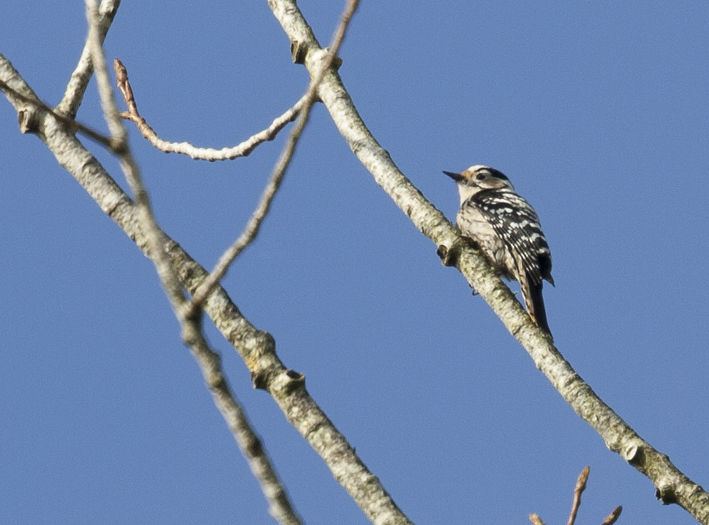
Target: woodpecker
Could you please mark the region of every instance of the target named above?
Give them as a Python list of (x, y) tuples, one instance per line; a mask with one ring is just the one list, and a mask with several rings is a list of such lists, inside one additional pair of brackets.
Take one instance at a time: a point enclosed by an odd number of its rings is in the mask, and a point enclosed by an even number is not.
[(443, 172), (457, 182), (460, 198), (460, 206), (456, 219), (456, 224), (464, 236), (471, 238), (478, 245), (498, 276), (519, 282), (527, 311), (534, 322), (551, 335), (547, 320), (542, 293), (543, 279), (554, 285), (551, 273), (552, 265), (551, 253), (535, 210), (524, 198), (518, 195), (508, 177), (496, 169), (482, 165), (475, 165), (460, 173)]

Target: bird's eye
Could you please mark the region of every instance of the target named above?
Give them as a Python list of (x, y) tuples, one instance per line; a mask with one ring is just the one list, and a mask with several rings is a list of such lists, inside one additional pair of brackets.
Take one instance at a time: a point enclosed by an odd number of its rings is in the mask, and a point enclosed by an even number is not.
[(486, 177), (487, 176), (483, 173), (481, 173), (476, 175), (475, 179), (479, 181), (482, 180), (484, 180)]

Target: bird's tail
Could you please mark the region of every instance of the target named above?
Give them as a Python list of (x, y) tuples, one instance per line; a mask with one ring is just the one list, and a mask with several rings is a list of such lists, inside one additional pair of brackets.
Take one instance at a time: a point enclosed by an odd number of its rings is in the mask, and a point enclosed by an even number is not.
[(528, 313), (534, 322), (551, 336), (552, 335), (548, 325), (542, 291), (542, 284), (541, 282), (537, 285), (532, 284), (527, 278), (521, 283), (522, 293)]

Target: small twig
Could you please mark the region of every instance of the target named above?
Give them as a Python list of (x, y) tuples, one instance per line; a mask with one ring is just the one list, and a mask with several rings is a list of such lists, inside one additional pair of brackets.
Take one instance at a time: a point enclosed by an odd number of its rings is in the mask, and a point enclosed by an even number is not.
[(119, 113), (122, 118), (134, 122), (143, 136), (157, 149), (166, 153), (177, 153), (186, 155), (196, 160), (217, 161), (231, 160), (240, 157), (248, 156), (256, 147), (265, 142), (273, 140), (288, 123), (294, 121), (301, 112), (305, 97), (301, 98), (296, 104), (274, 120), (268, 127), (235, 146), (218, 150), (211, 148), (199, 148), (187, 142), (169, 142), (160, 138), (138, 111), (137, 104), (128, 77), (126, 68), (117, 57), (114, 61), (114, 68), (118, 87), (129, 110)]
[(611, 525), (615, 524), (620, 515), (622, 511), (622, 506), (618, 506), (609, 514), (602, 523), (601, 525)]
[[(88, 40), (84, 46), (81, 56), (77, 65), (71, 76), (63, 97), (59, 104), (55, 108), (57, 112), (71, 119), (74, 119), (83, 100), (83, 96), (93, 74), (93, 65), (91, 59), (91, 50)], [(120, 4), (120, 0), (102, 0), (98, 9), (99, 17), (98, 23), (94, 25), (97, 29), (99, 41), (103, 42), (110, 27)]]
[[(571, 512), (566, 525), (574, 525), (581, 502), (581, 496), (586, 487), (591, 467), (587, 466), (583, 470), (579, 476), (575, 485), (574, 494)], [(622, 506), (618, 506), (604, 521), (601, 525), (610, 525), (614, 524), (620, 515), (622, 510)], [(530, 521), (535, 525), (544, 525), (540, 517), (536, 514), (530, 514), (529, 517)]]
[(193, 297), (193, 305), (195, 309), (200, 307), (217, 284), (223, 277), (234, 260), (256, 237), (263, 221), (269, 211), (272, 201), (280, 186), (287, 169), (291, 161), (300, 137), (308, 122), (310, 112), (316, 100), (317, 90), (326, 73), (332, 65), (343, 40), (352, 17), (357, 8), (359, 0), (349, 0), (333, 38), (329, 51), (324, 57), (320, 68), (317, 74), (313, 76), (307, 92), (302, 100), (303, 104), (298, 122), (290, 134), (288, 141), (273, 171), (270, 179), (261, 197), (259, 204), (249, 220), (243, 232), (239, 237), (223, 254), (214, 269), (200, 287)]
[(97, 0), (86, 0), (87, 11), (90, 27), (88, 40), (91, 52), (91, 58), (96, 75), (102, 109), (108, 126), (121, 161), (121, 167), (133, 192), (141, 225), (145, 230), (148, 239), (150, 255), (173, 308), (182, 322), (182, 311), (185, 297), (172, 268), (171, 263), (164, 250), (164, 238), (153, 216), (149, 198), (141, 179), (140, 171), (131, 153), (127, 143), (127, 133), (122, 123), (114, 98), (98, 28), (99, 20)]
[(575, 487), (572, 508), (566, 525), (574, 525), (581, 501), (581, 496), (586, 487), (587, 482), (590, 470), (590, 466), (586, 466), (582, 471), (577, 480)]
[(271, 515), (284, 525), (300, 525), (300, 520), (288, 500), (287, 495), (274, 470), (258, 438), (251, 428), (243, 411), (233, 395), (223, 374), (219, 355), (210, 349), (202, 331), (201, 312), (196, 313), (192, 310), (166, 251), (166, 236), (158, 226), (151, 209), (149, 196), (142, 182), (139, 169), (131, 154), (127, 141), (127, 135), (114, 100), (98, 28), (99, 21), (97, 0), (86, 0), (87, 14), (90, 25), (88, 41), (97, 79), (103, 112), (119, 154), (122, 168), (135, 196), (135, 205), (139, 224), (148, 239), (148, 253), (155, 266), (162, 285), (182, 328), (182, 337), (197, 360), (217, 406), (222, 413), (259, 483), (268, 502)]
[(545, 525), (541, 518), (536, 514), (533, 513), (529, 515), (530, 522), (534, 525)]

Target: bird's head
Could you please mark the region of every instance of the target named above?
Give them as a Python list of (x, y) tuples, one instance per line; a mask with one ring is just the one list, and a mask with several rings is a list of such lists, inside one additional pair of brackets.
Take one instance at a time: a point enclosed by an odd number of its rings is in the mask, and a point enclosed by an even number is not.
[(482, 190), (507, 188), (514, 191), (514, 188), (507, 176), (498, 170), (484, 165), (474, 165), (464, 171), (459, 173), (444, 171), (442, 172), (457, 182), (461, 203), (465, 202), (468, 198)]

